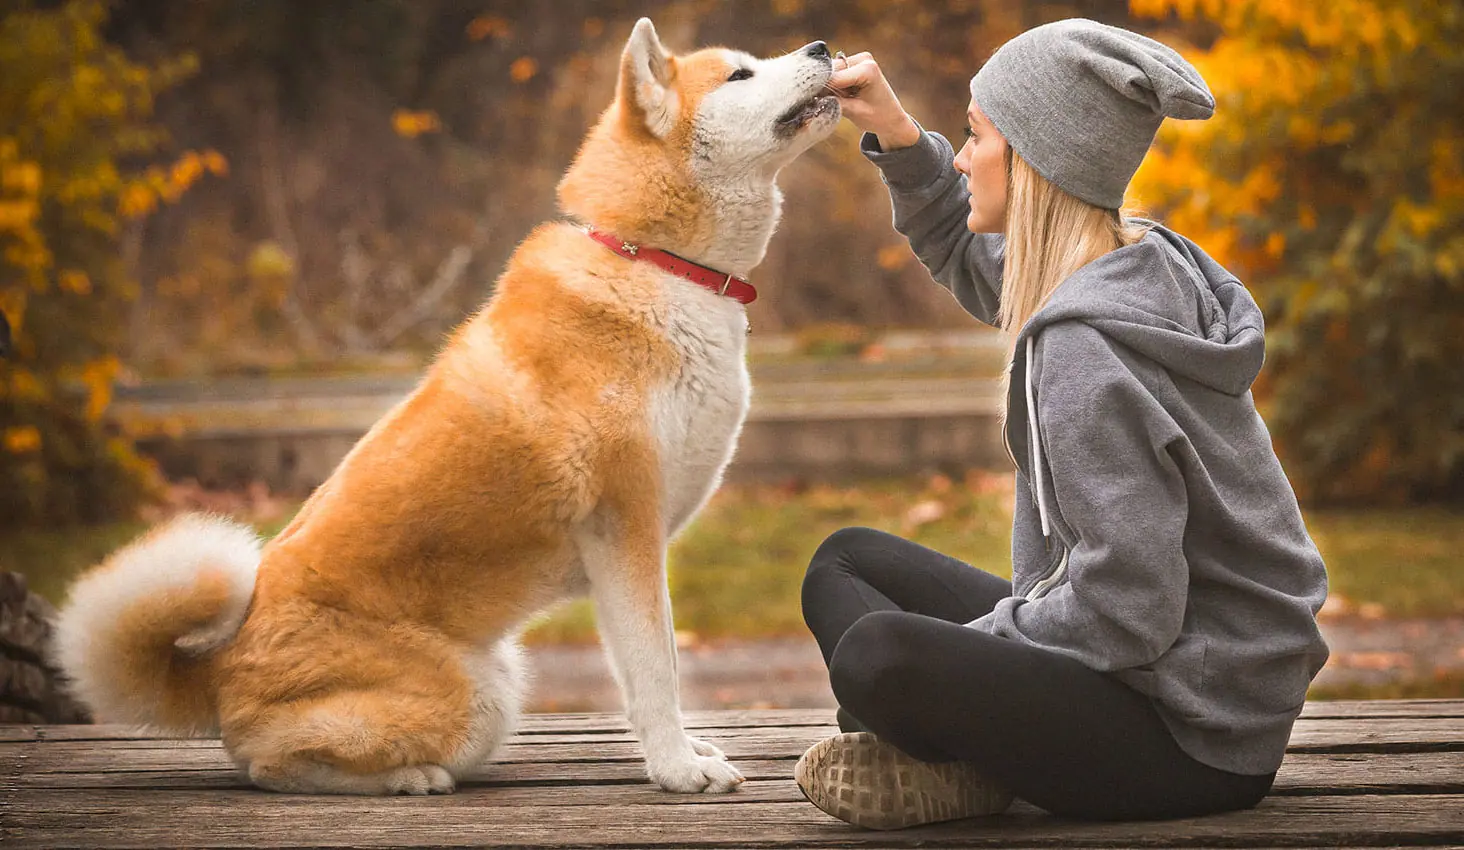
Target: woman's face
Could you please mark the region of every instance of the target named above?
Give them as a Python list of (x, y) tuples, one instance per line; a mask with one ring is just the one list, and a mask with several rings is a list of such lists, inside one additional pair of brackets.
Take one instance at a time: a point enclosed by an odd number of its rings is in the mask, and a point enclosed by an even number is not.
[(1004, 230), (1007, 201), (1007, 143), (973, 101), (968, 106), (967, 140), (955, 157), (955, 168), (966, 177), (970, 195), (970, 212), (967, 219), (967, 229), (974, 233), (1000, 233)]

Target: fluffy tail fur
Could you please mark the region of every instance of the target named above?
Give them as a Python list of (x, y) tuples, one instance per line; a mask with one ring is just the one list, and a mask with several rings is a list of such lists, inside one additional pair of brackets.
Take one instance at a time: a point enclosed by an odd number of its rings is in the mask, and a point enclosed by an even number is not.
[(176, 733), (207, 733), (218, 729), (217, 686), (213, 661), (218, 650), (230, 642), (244, 621), (253, 591), (261, 544), (253, 530), (220, 517), (188, 513), (171, 520), (119, 551), (75, 582), (58, 618), (55, 647), (58, 662), (71, 681), (74, 693), (93, 710), (99, 721), (141, 724)]

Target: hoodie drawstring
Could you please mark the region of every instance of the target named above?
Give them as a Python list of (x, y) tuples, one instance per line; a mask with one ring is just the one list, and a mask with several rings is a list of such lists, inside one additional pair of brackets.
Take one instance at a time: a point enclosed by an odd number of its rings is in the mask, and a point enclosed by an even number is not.
[(1033, 374), (1034, 334), (1026, 339), (1025, 390), (1030, 437), (1033, 453), (1033, 484), (1044, 541), (1050, 536), (1050, 530), (1044, 495), (1042, 451), (1037, 422), (1037, 412), (1034, 399)]

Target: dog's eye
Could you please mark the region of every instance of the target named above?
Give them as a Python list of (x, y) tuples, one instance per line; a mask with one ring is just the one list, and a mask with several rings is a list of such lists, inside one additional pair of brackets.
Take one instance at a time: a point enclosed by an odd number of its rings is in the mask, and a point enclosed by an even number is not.
[(733, 82), (740, 81), (749, 79), (753, 77), (753, 70), (745, 68), (738, 68), (728, 77), (727, 82)]

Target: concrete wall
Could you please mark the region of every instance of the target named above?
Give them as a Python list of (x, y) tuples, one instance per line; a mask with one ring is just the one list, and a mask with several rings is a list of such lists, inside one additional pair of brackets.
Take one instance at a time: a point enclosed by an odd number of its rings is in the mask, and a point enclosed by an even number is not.
[[(736, 482), (833, 481), (931, 471), (959, 472), (972, 468), (1006, 469), (1009, 463), (999, 435), (995, 411), (968, 404), (963, 410), (913, 411), (906, 405), (896, 410), (843, 411), (838, 415), (752, 416), (745, 426), (727, 479)], [(197, 434), (173, 438), (150, 438), (140, 444), (173, 479), (192, 478), (209, 487), (230, 487), (261, 479), (275, 491), (305, 493), (322, 483), (363, 432), (359, 429), (316, 429)]]

